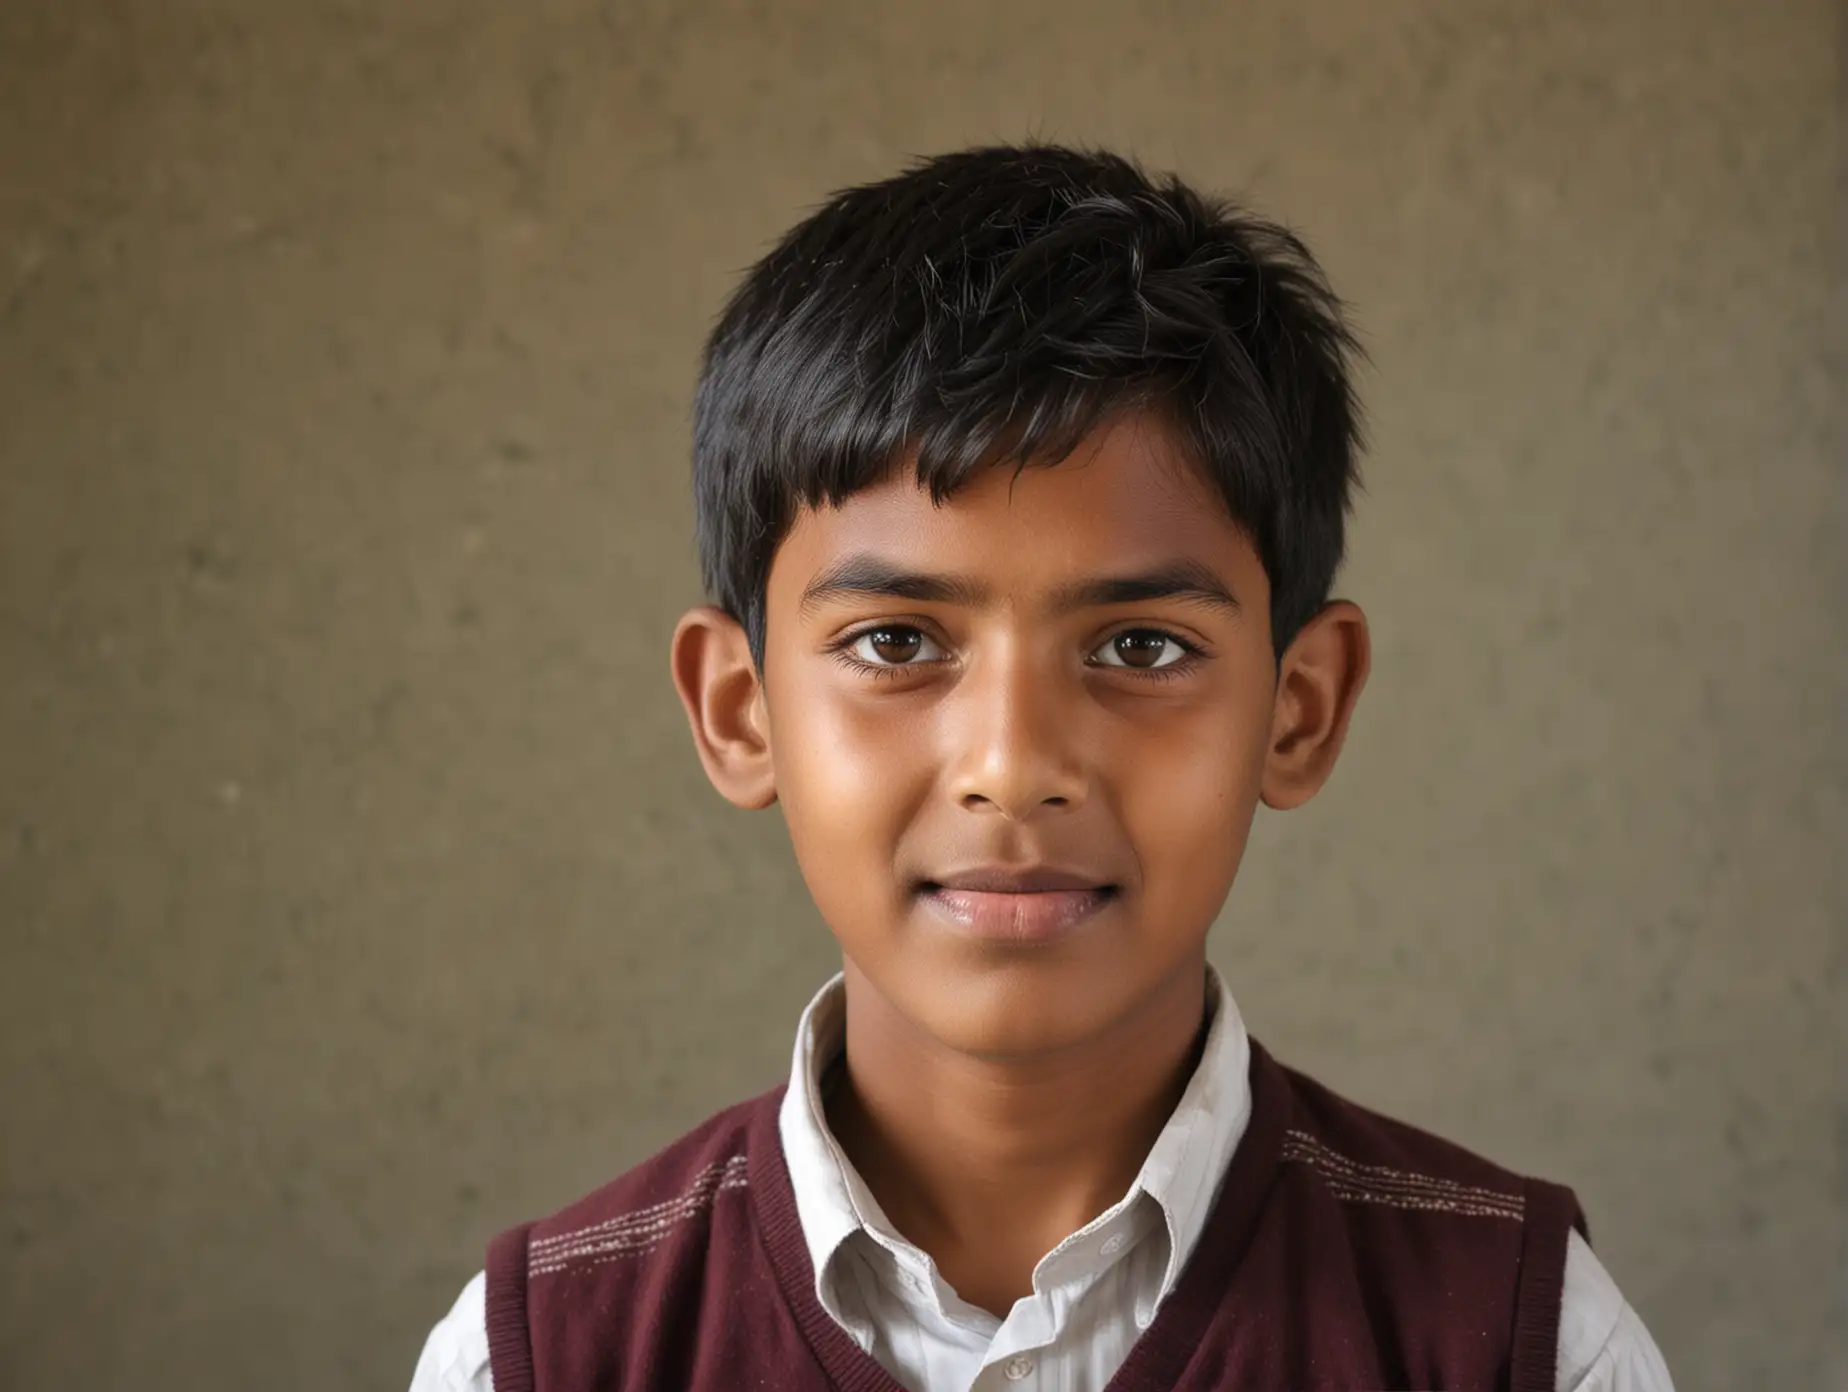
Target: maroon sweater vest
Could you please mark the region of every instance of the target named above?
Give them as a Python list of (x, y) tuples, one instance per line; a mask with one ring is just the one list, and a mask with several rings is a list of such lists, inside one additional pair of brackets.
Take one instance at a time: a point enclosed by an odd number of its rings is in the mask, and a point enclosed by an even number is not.
[[(1111, 1392), (1194, 1392), (1201, 1389), (1495, 1389), (1499, 1392), (1553, 1392), (1566, 1241), (1585, 1222), (1571, 1190), (1509, 1173), (1444, 1140), (1349, 1103), (1251, 1045), (1252, 1115), (1199, 1242), (1178, 1282), (1109, 1385)], [(792, 1392), (903, 1392), (820, 1306), (778, 1134), (779, 1088), (721, 1113), (649, 1160), (548, 1219), (511, 1228), (492, 1241), (487, 1259), (486, 1318), (495, 1392), (611, 1392), (615, 1389), (788, 1389)]]

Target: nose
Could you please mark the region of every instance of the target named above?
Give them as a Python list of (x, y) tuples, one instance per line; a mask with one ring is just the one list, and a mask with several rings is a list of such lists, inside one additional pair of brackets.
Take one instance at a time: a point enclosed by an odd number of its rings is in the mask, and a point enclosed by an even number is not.
[(1085, 801), (1091, 777), (1081, 738), (1083, 688), (1074, 678), (1054, 672), (1027, 653), (994, 654), (968, 671), (945, 708), (951, 753), (947, 774), (950, 793), (960, 807), (973, 812), (997, 812), (1013, 821), (1025, 822), (1045, 809), (1074, 809)]

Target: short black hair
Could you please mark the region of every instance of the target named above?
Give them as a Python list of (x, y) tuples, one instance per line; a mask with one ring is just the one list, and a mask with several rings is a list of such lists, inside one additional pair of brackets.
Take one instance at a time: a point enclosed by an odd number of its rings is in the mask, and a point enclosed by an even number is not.
[(894, 177), (839, 191), (790, 231), (749, 272), (728, 302), (706, 346), (694, 403), (693, 462), (697, 538), (707, 593), (744, 626), (758, 670), (764, 665), (766, 584), (774, 554), (802, 506), (835, 505), (882, 478), (914, 446), (918, 481), (940, 503), (977, 469), (1003, 460), (1056, 462), (1119, 408), (1163, 410), (1254, 544), (1270, 580), (1273, 645), (1277, 658), (1326, 600), (1342, 557), (1362, 432), (1349, 367), (1360, 351), (1338, 299), (1302, 240), (1284, 227), (1108, 152), (1037, 143), (968, 149), (918, 161)]

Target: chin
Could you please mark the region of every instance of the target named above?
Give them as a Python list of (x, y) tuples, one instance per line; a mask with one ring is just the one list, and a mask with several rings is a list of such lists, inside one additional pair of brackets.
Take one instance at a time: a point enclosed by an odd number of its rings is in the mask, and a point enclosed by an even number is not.
[[(1129, 1002), (1098, 999), (1094, 980), (1073, 979), (1079, 974), (1057, 969), (1064, 965), (1027, 956), (1022, 960), (985, 964), (969, 969), (910, 974), (903, 997), (894, 1002), (944, 1048), (975, 1057), (999, 1058), (1039, 1056), (1080, 1044), (1104, 1031)], [(1119, 977), (1112, 982), (1119, 993), (1125, 982)]]

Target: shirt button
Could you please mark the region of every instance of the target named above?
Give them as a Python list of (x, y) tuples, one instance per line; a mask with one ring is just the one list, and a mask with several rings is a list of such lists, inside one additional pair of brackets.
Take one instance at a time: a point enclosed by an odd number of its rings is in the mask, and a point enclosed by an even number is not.
[(1024, 1356), (1015, 1356), (1008, 1359), (1003, 1366), (1004, 1376), (1010, 1381), (1020, 1381), (1029, 1376), (1034, 1370), (1034, 1363), (1032, 1359)]
[(1102, 1256), (1107, 1257), (1113, 1257), (1123, 1250), (1127, 1240), (1123, 1234), (1117, 1233), (1106, 1238), (1099, 1249)]

